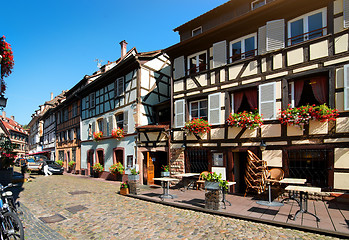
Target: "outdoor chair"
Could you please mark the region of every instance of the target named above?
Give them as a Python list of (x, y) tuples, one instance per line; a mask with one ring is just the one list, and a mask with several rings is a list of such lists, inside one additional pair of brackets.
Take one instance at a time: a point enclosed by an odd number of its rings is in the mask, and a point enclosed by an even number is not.
[[(268, 171), (268, 179), (275, 180), (275, 181), (279, 181), (283, 179), (284, 177), (284, 171), (280, 168), (273, 168)], [(279, 193), (281, 189), (281, 184), (277, 182), (271, 182), (271, 185), (276, 187), (278, 190)], [(279, 196), (279, 194), (276, 195)]]
[(203, 171), (200, 175), (198, 180), (196, 181), (195, 186), (196, 184), (196, 189), (199, 190), (200, 188), (200, 186), (204, 188), (205, 181), (202, 177), (202, 175), (208, 176), (207, 175), (210, 173), (207, 171)]
[(246, 166), (244, 179), (247, 186), (246, 187), (246, 191), (244, 196), (246, 196), (248, 191), (253, 190), (260, 194), (264, 192), (266, 188), (266, 180), (268, 176), (267, 167), (266, 161), (262, 160), (259, 159), (254, 153), (249, 150), (248, 151), (247, 162)]

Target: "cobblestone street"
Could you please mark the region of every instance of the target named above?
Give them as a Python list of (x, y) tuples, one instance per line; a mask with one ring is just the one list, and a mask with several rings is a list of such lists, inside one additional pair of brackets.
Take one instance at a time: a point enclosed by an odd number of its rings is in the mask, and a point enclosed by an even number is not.
[[(23, 204), (22, 209), (24, 213), (22, 217), (25, 228), (26, 239), (138, 239), (335, 239), (330, 237), (288, 229), (198, 212), (180, 209), (126, 197), (118, 194), (120, 182), (109, 182), (83, 177), (67, 175), (46, 177), (39, 175), (34, 175), (35, 179), (31, 182), (24, 183), (23, 188), (19, 195), (19, 201)], [(52, 223), (45, 223), (39, 219), (46, 220), (50, 218)]]

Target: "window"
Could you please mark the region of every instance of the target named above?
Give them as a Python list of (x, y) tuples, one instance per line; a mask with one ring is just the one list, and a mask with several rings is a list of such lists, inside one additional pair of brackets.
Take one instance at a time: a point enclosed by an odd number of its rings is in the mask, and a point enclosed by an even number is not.
[(128, 155), (127, 158), (127, 167), (130, 168), (133, 166), (133, 156), (132, 155)]
[(249, 112), (253, 112), (258, 106), (257, 88), (248, 88), (243, 90), (234, 92), (231, 97), (232, 105), (231, 112), (233, 113), (237, 113), (245, 111)]
[(197, 118), (201, 118), (207, 120), (207, 112), (208, 102), (205, 98), (205, 100), (202, 100), (190, 102), (190, 106), (189, 104), (190, 110), (190, 119)]
[(212, 165), (215, 166), (224, 166), (223, 159), (223, 153), (213, 153), (213, 158), (212, 156), (213, 160)]
[(116, 95), (117, 97), (122, 95), (124, 92), (124, 78), (122, 77), (119, 78), (118, 77), (115, 83), (116, 85), (115, 90), (116, 88)]
[(327, 34), (326, 26), (328, 25), (326, 23), (327, 19), (326, 8), (322, 8), (324, 9), (317, 10), (307, 14), (294, 19), (288, 22), (288, 36), (289, 40), (287, 44), (292, 45), (308, 40), (323, 36)]
[(115, 115), (115, 117), (116, 127), (119, 128), (123, 129), (124, 121), (123, 115), (122, 113), (120, 114)]
[(202, 33), (202, 27), (201, 26), (197, 28), (193, 30), (192, 31), (192, 37), (196, 36)]
[(203, 52), (197, 53), (192, 55), (188, 57), (188, 70), (189, 74), (192, 74), (203, 71), (207, 69), (207, 60), (206, 53), (204, 50)]
[(349, 73), (348, 75), (349, 71), (349, 65), (344, 65), (344, 109), (345, 111), (349, 110)]
[(97, 122), (98, 131), (103, 131), (104, 130), (103, 126), (104, 128), (104, 123), (103, 119), (98, 119)]
[(317, 76), (303, 79), (299, 79), (289, 83), (289, 93), (288, 91), (289, 99), (289, 103), (291, 107), (297, 107), (307, 105), (320, 105), (326, 103), (328, 104), (328, 80), (326, 76)]
[(72, 110), (72, 117), (76, 117), (78, 114), (78, 109), (76, 101), (73, 105)]
[(257, 40), (256, 35), (255, 33), (248, 35), (233, 41), (230, 43), (231, 61), (231, 62), (242, 59), (255, 56), (256, 54), (256, 45), (257, 47), (256, 38)]
[(257, 1), (253, 1), (251, 4), (251, 9), (254, 10), (266, 4), (266, 0), (255, 0)]

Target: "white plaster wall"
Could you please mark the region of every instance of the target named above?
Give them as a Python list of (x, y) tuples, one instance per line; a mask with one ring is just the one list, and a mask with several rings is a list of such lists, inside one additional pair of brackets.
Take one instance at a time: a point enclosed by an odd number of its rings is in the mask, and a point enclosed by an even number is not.
[(349, 190), (349, 173), (343, 173), (335, 172), (334, 175), (334, 188), (337, 189), (345, 190)]
[(342, 168), (349, 169), (349, 148), (335, 148), (334, 157), (334, 168)]
[(244, 77), (253, 75), (257, 74), (257, 61), (251, 61), (246, 68), (241, 77)]
[(310, 60), (312, 60), (328, 56), (328, 42), (329, 41), (326, 40), (316, 43), (310, 45)]
[(274, 69), (278, 69), (282, 68), (282, 54), (280, 53), (281, 54), (277, 54), (273, 56), (273, 69), (276, 70)]
[(267, 166), (270, 167), (282, 167), (282, 150), (266, 150), (262, 152), (262, 159), (267, 161)]
[(174, 84), (174, 92), (176, 92), (183, 91), (184, 89), (184, 81), (182, 80), (180, 81), (175, 81)]
[(335, 54), (338, 54), (339, 53), (348, 51), (348, 34), (345, 34), (340, 36), (336, 38), (335, 37), (334, 43), (335, 41)]
[(304, 57), (303, 48), (298, 48), (294, 50), (292, 50), (287, 52), (287, 62), (289, 66), (297, 64), (304, 62)]
[(237, 65), (230, 67), (228, 73), (229, 71), (229, 80), (231, 80), (236, 79), (236, 78), (240, 72), (243, 66), (242, 64), (238, 65)]
[(345, 133), (349, 132), (349, 118), (347, 117), (340, 117), (336, 119), (336, 132), (339, 133)]

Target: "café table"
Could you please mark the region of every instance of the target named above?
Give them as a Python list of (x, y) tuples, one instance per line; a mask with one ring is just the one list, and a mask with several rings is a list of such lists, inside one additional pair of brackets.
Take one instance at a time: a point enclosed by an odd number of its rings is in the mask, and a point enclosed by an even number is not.
[(176, 178), (165, 177), (162, 177), (158, 178), (153, 178), (153, 180), (157, 180), (162, 182), (161, 183), (163, 190), (163, 194), (159, 196), (162, 200), (165, 198), (172, 198), (172, 199), (177, 197), (177, 196), (169, 194), (169, 186), (171, 181), (178, 181), (178, 179)]
[[(281, 180), (278, 182), (282, 184), (286, 184), (291, 185), (289, 184), (298, 185), (304, 185), (306, 183), (306, 179), (292, 178), (285, 178)], [(285, 201), (292, 200), (296, 201), (298, 204), (299, 206), (300, 204), (300, 203), (298, 199), (296, 198), (295, 191), (288, 191), (289, 195), (289, 196), (281, 201), (281, 203), (284, 203)]]
[(258, 201), (255, 203), (262, 205), (272, 207), (280, 207), (284, 205), (284, 204), (280, 202), (272, 201), (271, 184), (272, 183), (278, 183), (279, 181), (280, 180), (266, 179), (266, 182), (268, 186), (268, 201)]
[(187, 189), (188, 190), (190, 186), (194, 186), (194, 185), (196, 181), (198, 176), (200, 176), (200, 173), (180, 173), (182, 174), (177, 174), (173, 176), (176, 177), (182, 177), (183, 179), (183, 188), (184, 192), (186, 187)]
[(300, 208), (295, 214), (293, 218), (294, 221), (298, 215), (298, 214), (302, 213), (306, 213), (315, 217), (318, 222), (321, 220), (314, 214), (309, 212), (308, 211), (308, 194), (311, 193), (316, 193), (321, 192), (321, 188), (316, 187), (298, 186), (296, 186), (290, 185), (286, 187), (285, 190), (290, 191), (295, 191), (299, 192), (300, 199), (299, 200), (299, 204)]
[[(226, 199), (226, 194), (227, 190), (224, 188), (222, 188), (222, 201), (224, 205), (223, 209), (226, 209), (226, 201), (229, 205), (230, 207), (231, 205), (231, 203), (227, 200)], [(227, 183), (228, 187), (229, 187), (236, 184), (236, 182), (229, 182)]]

